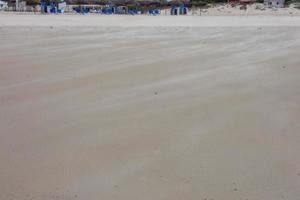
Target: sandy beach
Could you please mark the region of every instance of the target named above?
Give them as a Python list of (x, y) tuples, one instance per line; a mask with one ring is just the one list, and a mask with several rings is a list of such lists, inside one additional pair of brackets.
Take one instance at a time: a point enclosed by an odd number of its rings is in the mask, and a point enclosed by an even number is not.
[(0, 14), (0, 200), (194, 200), (294, 200), (300, 197), (300, 122), (300, 91), (300, 17), (278, 16), (217, 17), (119, 16), (73, 16), (69, 15), (53, 16)]

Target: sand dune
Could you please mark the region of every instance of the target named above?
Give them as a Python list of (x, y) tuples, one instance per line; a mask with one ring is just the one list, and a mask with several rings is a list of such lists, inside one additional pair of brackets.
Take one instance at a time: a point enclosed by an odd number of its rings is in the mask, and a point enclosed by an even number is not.
[[(108, 26), (88, 27), (57, 26), (43, 27), (45, 23), (51, 24), (53, 16), (43, 16), (22, 27), (15, 19), (20, 16), (13, 16), (11, 22), (0, 21), (0, 118), (0, 200), (69, 200), (73, 199), (92, 200), (130, 200), (135, 199), (152, 200), (191, 199), (238, 200), (297, 199), (300, 195), (300, 134), (300, 92), (300, 57), (300, 28), (294, 27), (214, 27), (115, 27)], [(276, 22), (269, 18), (271, 24)], [(39, 20), (45, 22), (38, 25)]]

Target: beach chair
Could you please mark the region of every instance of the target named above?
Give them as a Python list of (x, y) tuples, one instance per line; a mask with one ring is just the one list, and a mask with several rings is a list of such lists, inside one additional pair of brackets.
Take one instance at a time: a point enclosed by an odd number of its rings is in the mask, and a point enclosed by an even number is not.
[(79, 7), (75, 7), (74, 9), (73, 7), (73, 11), (74, 11), (78, 14), (82, 13), (81, 12), (81, 9)]
[(130, 9), (129, 8), (128, 13), (132, 15), (137, 15), (138, 14), (138, 10), (136, 9)]
[(159, 9), (155, 9), (154, 11), (155, 15), (159, 15), (161, 13)]
[(41, 13), (47, 13), (48, 12), (47, 7), (47, 6), (46, 2), (41, 1), (40, 5), (41, 7)]
[(188, 11), (184, 4), (182, 3), (180, 4), (179, 13), (181, 15), (186, 15)]
[(154, 9), (150, 9), (149, 11), (149, 15), (155, 15), (155, 10)]
[(178, 14), (178, 10), (176, 6), (174, 5), (172, 5), (171, 10), (171, 15), (177, 15)]
[(52, 2), (50, 5), (50, 12), (51, 14), (55, 14), (56, 12), (56, 8), (54, 3)]
[(85, 6), (82, 10), (84, 14), (90, 13), (90, 8), (86, 7)]

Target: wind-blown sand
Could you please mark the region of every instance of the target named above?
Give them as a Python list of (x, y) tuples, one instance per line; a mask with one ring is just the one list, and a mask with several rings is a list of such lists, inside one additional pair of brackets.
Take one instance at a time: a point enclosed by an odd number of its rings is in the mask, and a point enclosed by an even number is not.
[[(215, 18), (191, 18), (198, 26), (180, 27), (181, 22), (188, 19), (183, 17), (133, 18), (132, 27), (121, 23), (128, 17), (111, 18), (113, 24), (121, 24), (120, 26), (101, 25), (93, 26), (97, 19), (92, 16), (77, 16), (79, 27), (71, 26), (76, 21), (67, 16), (61, 16), (65, 21), (55, 27), (55, 20), (58, 16), (42, 16), (2, 15), (0, 25), (0, 200), (7, 200), (119, 200), (195, 200), (262, 200), (297, 199), (300, 195), (300, 122), (300, 56), (300, 35), (299, 18), (266, 17), (268, 23), (261, 23), (253, 18), (235, 19), (238, 27), (219, 27), (231, 25), (228, 18), (217, 18), (226, 22), (215, 27), (204, 27), (208, 20), (214, 22)], [(152, 24), (137, 25), (158, 19), (173, 20), (176, 25), (156, 27)], [(108, 24), (109, 17), (98, 17), (99, 23)], [(289, 27), (281, 27), (276, 19), (290, 23)], [(23, 17), (22, 25), (15, 19)]]

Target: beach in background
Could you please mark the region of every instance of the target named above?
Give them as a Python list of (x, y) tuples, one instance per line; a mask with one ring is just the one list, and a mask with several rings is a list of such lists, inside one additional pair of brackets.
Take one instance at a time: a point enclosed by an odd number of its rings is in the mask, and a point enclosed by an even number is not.
[(300, 18), (292, 16), (199, 17), (195, 16), (114, 16), (74, 15), (32, 15), (0, 13), (0, 200), (9, 200), (196, 200), (280, 200), (297, 199), (300, 195), (300, 134), (300, 90)]

